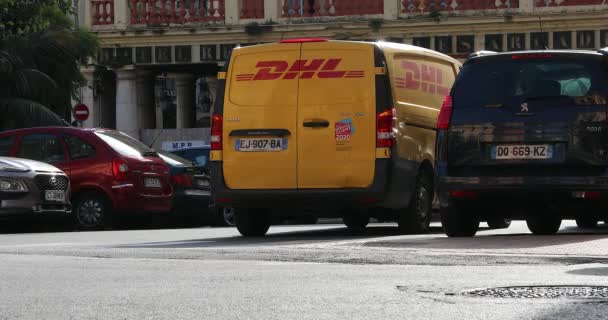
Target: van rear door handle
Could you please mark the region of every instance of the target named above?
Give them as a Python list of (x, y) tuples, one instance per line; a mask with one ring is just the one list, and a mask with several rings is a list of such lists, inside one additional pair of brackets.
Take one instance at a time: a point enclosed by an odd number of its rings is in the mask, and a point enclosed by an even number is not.
[(313, 120), (309, 121), (305, 121), (303, 124), (304, 127), (314, 128), (315, 127), (327, 127), (329, 126), (329, 122), (325, 120)]
[(289, 130), (285, 129), (242, 129), (238, 130), (232, 130), (228, 136), (276, 136), (283, 137), (288, 136), (291, 134)]

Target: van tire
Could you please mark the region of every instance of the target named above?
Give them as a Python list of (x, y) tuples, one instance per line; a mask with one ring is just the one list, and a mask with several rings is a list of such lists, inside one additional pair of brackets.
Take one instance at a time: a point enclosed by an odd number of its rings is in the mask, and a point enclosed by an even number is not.
[(479, 228), (480, 220), (476, 215), (472, 213), (473, 211), (454, 206), (440, 208), (440, 211), (442, 226), (445, 233), (448, 237), (474, 237)]
[(421, 171), (417, 178), (414, 191), (411, 198), (409, 207), (405, 210), (403, 210), (397, 222), (398, 222), (400, 232), (408, 234), (417, 233), (428, 233), (432, 215), (432, 211), (434, 191), (432, 181), (432, 176), (425, 171)]
[(365, 229), (369, 222), (369, 217), (367, 214), (351, 213), (353, 214), (348, 214), (344, 215), (343, 219), (343, 223), (346, 225), (349, 230), (357, 232), (362, 232), (360, 231), (366, 230)]
[(268, 217), (266, 212), (260, 210), (242, 209), (238, 209), (234, 209), (235, 216), (235, 220), (236, 226), (241, 235), (245, 237), (260, 237), (265, 235), (269, 229), (270, 225)]
[(557, 233), (560, 228), (562, 220), (560, 216), (544, 215), (531, 215), (526, 218), (526, 221), (529, 231), (535, 235), (553, 235)]
[(509, 228), (511, 224), (511, 220), (509, 219), (497, 217), (491, 217), (493, 218), (488, 218), (486, 222), (487, 223), (489, 228), (492, 229), (505, 229)]
[(578, 227), (581, 228), (591, 229), (597, 227), (599, 221), (595, 218), (591, 217), (580, 217), (575, 220)]

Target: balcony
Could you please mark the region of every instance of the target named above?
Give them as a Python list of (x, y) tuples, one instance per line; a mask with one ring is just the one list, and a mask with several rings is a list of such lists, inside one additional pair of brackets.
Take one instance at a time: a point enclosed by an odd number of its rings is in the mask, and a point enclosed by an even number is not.
[(123, 29), (133, 26), (165, 25), (179, 27), (179, 25), (200, 24), (246, 25), (254, 22), (287, 24), (291, 23), (353, 20), (362, 19), (375, 19), (394, 20), (413, 17), (428, 18), (434, 15), (456, 16), (461, 15), (503, 15), (505, 11), (522, 14), (537, 14), (541, 12), (562, 12), (566, 10), (581, 11), (606, 10), (608, 6), (605, 0), (79, 0), (84, 1), (90, 13), (85, 24), (98, 29)]

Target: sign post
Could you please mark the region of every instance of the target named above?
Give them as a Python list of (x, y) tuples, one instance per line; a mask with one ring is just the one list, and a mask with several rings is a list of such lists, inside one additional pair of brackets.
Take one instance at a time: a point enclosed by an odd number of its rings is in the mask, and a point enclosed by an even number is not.
[(81, 123), (85, 121), (89, 118), (89, 109), (87, 105), (83, 104), (76, 104), (73, 109), (73, 118)]

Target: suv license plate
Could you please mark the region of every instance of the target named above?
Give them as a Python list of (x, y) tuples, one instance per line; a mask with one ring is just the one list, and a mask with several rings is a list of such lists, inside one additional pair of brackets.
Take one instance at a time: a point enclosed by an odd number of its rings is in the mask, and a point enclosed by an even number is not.
[(276, 152), (281, 151), (287, 149), (287, 139), (283, 138), (244, 138), (240, 139), (237, 139), (235, 145), (235, 150), (243, 152)]
[(160, 179), (156, 178), (144, 178), (144, 186), (147, 188), (160, 188), (161, 186), (161, 184)]
[(49, 190), (45, 191), (45, 201), (61, 202), (65, 202), (65, 193), (64, 191), (54, 190)]
[(494, 160), (509, 160), (513, 159), (517, 160), (538, 159), (551, 159), (553, 155), (553, 146), (549, 145), (496, 145), (491, 147), (491, 158)]

